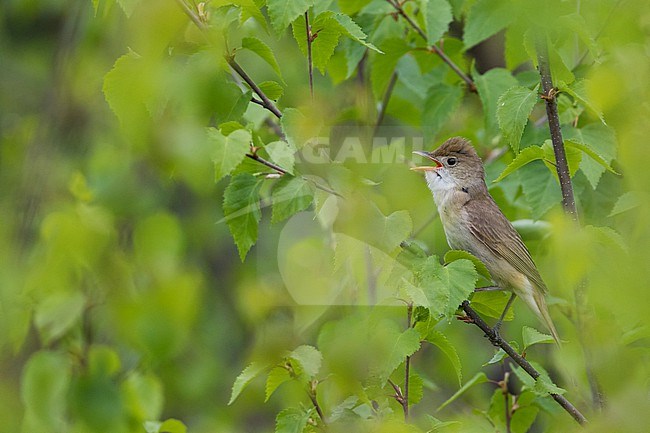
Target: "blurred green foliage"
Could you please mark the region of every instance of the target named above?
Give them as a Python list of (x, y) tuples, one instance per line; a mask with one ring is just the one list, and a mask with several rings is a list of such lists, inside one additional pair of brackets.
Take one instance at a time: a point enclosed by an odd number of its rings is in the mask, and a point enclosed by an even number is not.
[[(587, 432), (647, 432), (650, 377), (650, 309), (649, 148), (650, 10), (645, 0), (613, 1), (408, 0), (403, 10), (423, 32), (419, 35), (386, 0), (214, 0), (204, 3), (167, 0), (4, 0), (0, 6), (0, 395), (0, 432), (168, 432), (317, 431), (323, 427), (320, 409), (331, 432), (505, 431), (509, 405), (511, 432), (576, 431), (582, 430), (546, 394), (561, 391), (590, 419)], [(452, 134), (470, 138), (485, 161), (489, 190), (524, 237), (552, 293), (549, 304), (565, 343), (561, 350), (547, 344), (531, 314), (518, 306), (503, 331), (544, 373), (537, 383), (495, 351), (477, 329), (453, 320), (458, 303), (469, 296), (481, 315), (497, 317), (508, 296), (497, 292), (471, 293), (475, 285), (489, 285), (487, 272), (468, 254), (449, 251), (428, 190), (420, 177), (408, 170), (411, 149), (432, 148)], [(541, 33), (548, 43), (568, 157), (582, 225), (579, 229), (561, 213), (561, 199), (542, 101), (538, 97), (535, 40)], [(235, 60), (283, 114), (277, 119), (255, 89), (228, 64)], [(413, 356), (408, 377), (411, 423), (405, 423), (399, 396), (405, 390), (406, 356)], [(589, 373), (598, 379), (607, 403), (602, 412), (594, 408)], [(431, 49), (435, 45), (476, 84), (476, 92)], [(311, 23), (314, 96), (310, 97), (306, 11)], [(251, 156), (281, 167), (284, 175)]]

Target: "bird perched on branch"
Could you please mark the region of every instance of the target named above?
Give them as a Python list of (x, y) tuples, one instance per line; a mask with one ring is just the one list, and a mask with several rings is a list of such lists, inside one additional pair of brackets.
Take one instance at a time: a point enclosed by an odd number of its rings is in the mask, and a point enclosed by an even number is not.
[(424, 172), (428, 187), (431, 191), (440, 216), (448, 243), (451, 248), (468, 251), (482, 261), (489, 271), (494, 281), (501, 289), (513, 292), (495, 328), (497, 332), (509, 308), (518, 295), (549, 330), (555, 340), (559, 345), (560, 339), (549, 314), (544, 295), (548, 290), (529, 252), (519, 234), (504, 215), (488, 192), (482, 161), (469, 141), (459, 136), (449, 139), (432, 152), (416, 151), (414, 153), (433, 161), (434, 165), (412, 167), (412, 170)]

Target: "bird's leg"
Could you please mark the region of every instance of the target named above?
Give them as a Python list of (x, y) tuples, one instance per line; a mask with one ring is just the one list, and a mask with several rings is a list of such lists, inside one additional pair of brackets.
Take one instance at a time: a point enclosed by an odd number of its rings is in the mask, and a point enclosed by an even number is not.
[(516, 297), (516, 293), (512, 293), (505, 307), (505, 308), (496, 324), (495, 324), (493, 328), (495, 335), (499, 336), (499, 330), (506, 315), (509, 309), (514, 301)]

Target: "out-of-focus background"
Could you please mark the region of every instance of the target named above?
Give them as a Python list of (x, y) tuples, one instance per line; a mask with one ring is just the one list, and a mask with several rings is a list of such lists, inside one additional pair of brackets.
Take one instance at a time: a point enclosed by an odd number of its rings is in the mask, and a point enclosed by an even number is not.
[[(264, 382), (254, 382), (233, 405), (227, 406), (234, 380), (251, 359), (274, 359), (302, 344), (315, 344), (320, 327), (331, 318), (355, 314), (352, 307), (324, 307), (332, 280), (357, 279), (356, 257), (336, 257), (312, 212), (272, 225), (270, 209), (263, 207), (258, 241), (243, 264), (223, 218), (224, 180), (215, 183), (212, 150), (205, 146), (203, 132), (229, 91), (220, 87), (219, 62), (187, 62), (185, 56), (201, 36), (174, 1), (3, 0), (0, 10), (0, 432), (145, 432), (143, 422), (176, 418), (195, 432), (273, 431), (276, 413), (302, 399), (302, 390), (289, 388), (264, 403)], [(605, 412), (586, 410), (593, 422), (588, 431), (647, 432), (650, 397), (650, 265), (649, 191), (650, 187), (650, 7), (645, 0), (580, 2), (581, 11), (602, 52), (579, 72), (590, 81), (585, 90), (603, 112), (607, 127), (591, 114), (591, 125), (574, 125), (616, 147), (611, 162), (620, 175), (604, 172), (595, 189), (582, 172), (574, 178), (582, 224), (613, 229), (577, 231), (560, 213), (557, 186), (537, 189), (540, 161), (490, 188), (509, 219), (518, 220), (553, 295), (552, 311), (567, 342), (561, 352), (548, 347), (531, 349), (531, 358), (553, 358), (554, 375), (579, 407), (588, 407), (592, 398), (584, 370), (585, 358), (568, 304), (574, 302), (574, 287), (587, 279), (588, 355), (607, 399)], [(385, 215), (408, 210), (410, 233), (430, 251), (442, 257), (447, 247), (429, 192), (421, 178), (407, 169), (411, 147), (433, 148), (451, 134), (468, 136), (488, 162), (488, 181), (494, 180), (512, 159), (492, 120), (486, 123), (479, 96), (468, 94), (449, 120), (423, 136), (421, 117), (428, 80), (446, 74), (443, 64), (423, 79), (413, 56), (399, 63), (400, 76), (380, 131), (407, 143), (385, 160), (360, 157), (352, 146), (345, 168), (363, 176), (363, 182), (350, 188), (345, 171), (329, 179), (334, 188), (354, 189), (359, 198), (346, 203), (357, 230), (363, 230), (367, 199)], [(313, 122), (328, 125), (322, 134), (345, 149), (345, 140), (336, 141), (335, 132), (344, 135), (376, 116), (378, 99), (362, 72), (340, 73), (345, 57), (336, 54), (326, 76), (315, 70)], [(306, 106), (309, 95), (306, 60), (288, 30), (279, 38), (253, 20), (232, 32), (260, 37), (273, 49), (283, 75), (282, 107)], [(444, 357), (432, 350), (419, 355), (419, 368), (428, 375), (423, 402), (413, 410), (443, 418), (469, 411), (460, 404), (445, 414), (434, 409), (458, 389), (455, 373)], [(111, 101), (124, 117), (118, 118), (107, 102), (105, 78), (123, 56), (166, 52), (174, 60), (160, 75), (126, 74), (131, 84)], [(453, 322), (441, 325), (456, 349), (468, 379), (491, 357), (491, 349), (476, 328)], [(445, 47), (478, 75), (506, 65), (502, 33), (462, 55), (458, 40), (450, 39)], [(255, 80), (277, 79), (271, 67), (245, 51), (237, 58)], [(272, 130), (263, 127), (265, 112), (252, 103), (245, 115), (268, 143)], [(522, 325), (537, 326), (534, 317), (517, 305), (517, 318), (503, 331), (515, 336)], [(539, 218), (552, 223), (551, 235), (540, 242), (539, 226), (528, 221)], [(335, 260), (350, 261), (352, 273), (329, 274)], [(542, 144), (536, 132), (527, 127), (521, 145)], [(143, 94), (174, 103), (143, 106)], [(532, 431), (561, 431), (545, 420)], [(477, 408), (490, 391), (467, 398)], [(533, 119), (544, 121), (543, 107), (539, 105)], [(454, 1), (455, 7), (468, 9), (472, 2)], [(528, 79), (535, 81), (535, 71), (528, 64)], [(460, 33), (459, 21), (453, 23), (451, 33)], [(350, 357), (359, 356), (359, 349), (349, 348)], [(320, 203), (318, 217), (327, 220)], [(564, 115), (577, 114), (566, 105)], [(177, 38), (172, 51), (169, 34)]]

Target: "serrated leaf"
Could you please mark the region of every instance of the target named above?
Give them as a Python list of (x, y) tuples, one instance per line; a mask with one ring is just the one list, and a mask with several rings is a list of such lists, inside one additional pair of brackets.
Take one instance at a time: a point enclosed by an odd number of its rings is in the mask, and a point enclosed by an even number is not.
[(569, 86), (563, 81), (558, 81), (557, 86), (559, 90), (568, 94), (590, 111), (595, 114), (602, 123), (605, 124), (604, 116), (601, 110), (592, 103), (589, 98), (587, 88), (587, 80), (581, 79), (574, 82)]
[(380, 365), (378, 374), (382, 384), (386, 382), (393, 371), (399, 367), (404, 362), (406, 357), (414, 354), (420, 347), (420, 333), (412, 327), (401, 333), (391, 328), (385, 328), (379, 328), (383, 331), (388, 330), (393, 331), (389, 334), (382, 333), (382, 337), (392, 342), (390, 349), (384, 355), (380, 361)]
[[(508, 357), (507, 353), (502, 349), (500, 347), (495, 353), (491, 359), (482, 366), (485, 366), (490, 365), (499, 362)], [(510, 341), (510, 345), (513, 347), (516, 352), (519, 352), (519, 347), (517, 342), (515, 341)]]
[(463, 39), (466, 50), (479, 43), (503, 29), (513, 21), (512, 4), (505, 0), (478, 0), (473, 4), (468, 13), (465, 26)]
[[(510, 296), (510, 292), (499, 290), (491, 290), (489, 291), (479, 291), (474, 294), (471, 301), (473, 308), (480, 314), (489, 317), (500, 318)], [(505, 321), (510, 321), (514, 319), (514, 309), (510, 308), (504, 318)]]
[(67, 402), (66, 398), (71, 379), (71, 362), (67, 356), (59, 352), (39, 351), (31, 355), (26, 363), (22, 372), (20, 390), (20, 397), (26, 413), (43, 431), (63, 430)]
[(400, 58), (406, 54), (411, 48), (405, 40), (401, 38), (389, 38), (381, 43), (380, 47), (384, 54), (376, 54), (370, 57), (370, 66), (371, 64), (370, 76), (373, 92), (376, 98), (381, 99)]
[(257, 362), (253, 362), (244, 369), (236, 379), (234, 383), (232, 388), (231, 395), (228, 405), (232, 404), (237, 398), (248, 384), (263, 371), (268, 367), (263, 364)]
[(466, 251), (460, 250), (450, 250), (444, 255), (444, 260), (445, 264), (447, 264), (457, 260), (464, 259), (470, 260), (473, 263), (476, 270), (479, 274), (489, 281), (491, 281), (492, 278), (488, 270), (483, 262), (475, 256), (470, 253)]
[[(588, 146), (608, 164), (612, 162), (617, 154), (616, 136), (611, 128), (599, 123), (594, 123), (581, 128), (563, 128), (563, 133), (565, 140), (583, 144)], [(594, 189), (596, 188), (602, 175), (607, 170), (603, 166), (591, 158), (583, 158), (580, 164), (580, 169), (585, 175)]]
[(524, 350), (531, 346), (535, 344), (544, 343), (554, 343), (555, 341), (551, 335), (545, 334), (532, 327), (524, 326), (522, 329), (522, 336), (523, 346)]
[(243, 24), (249, 17), (253, 17), (263, 28), (266, 31), (268, 31), (267, 22), (262, 13), (261, 8), (265, 2), (261, 3), (255, 0), (231, 0), (233, 3), (241, 8), (240, 17), (240, 23)]
[(303, 433), (309, 419), (313, 410), (312, 408), (308, 410), (296, 408), (287, 408), (278, 413), (276, 417), (276, 422), (275, 433)]
[[(565, 156), (569, 170), (570, 177), (574, 176), (578, 170), (582, 157), (582, 153), (574, 147), (568, 145), (565, 140), (564, 151), (565, 149)], [(542, 148), (544, 151), (544, 163), (556, 179), (558, 179), (557, 172), (557, 166), (554, 149), (552, 142), (550, 139), (544, 141)]]
[(279, 34), (285, 29), (297, 18), (302, 15), (314, 4), (314, 0), (293, 0), (289, 1), (285, 0), (267, 0), (267, 9), (273, 29)]
[(423, 396), (423, 380), (421, 376), (411, 371), (409, 378), (409, 396), (408, 394), (409, 405), (418, 404), (416, 403), (420, 402)]
[(530, 405), (522, 407), (520, 404), (519, 407), (514, 413), (510, 421), (510, 426), (512, 433), (525, 433), (529, 431), (536, 418), (539, 411), (538, 407)]
[(241, 261), (245, 259), (247, 253), (257, 240), (258, 232), (258, 225), (261, 218), (261, 212), (259, 202), (259, 190), (262, 182), (249, 173), (240, 173), (232, 178), (230, 183), (224, 192), (224, 196), (223, 209), (226, 222), (237, 246)]
[(461, 303), (473, 293), (475, 283), (478, 278), (478, 274), (472, 262), (466, 259), (461, 259), (453, 262), (444, 267), (438, 263), (437, 257), (433, 256), (425, 260), (415, 271), (419, 285), (427, 297), (432, 313), (441, 314), (449, 318), (453, 316)]
[[(317, 16), (310, 24), (313, 33), (318, 35), (313, 41), (311, 45), (312, 53), (312, 63), (324, 75), (328, 64), (339, 42), (340, 37), (342, 33), (338, 22), (334, 19), (332, 11), (325, 11)], [(307, 44), (306, 40), (307, 36), (304, 16), (299, 16), (292, 24), (292, 29), (294, 37), (304, 55), (307, 56), (308, 52)]]
[(295, 155), (296, 149), (288, 143), (284, 141), (275, 141), (265, 145), (264, 148), (268, 153), (272, 161), (289, 173), (293, 175), (295, 160)]
[(518, 84), (517, 80), (509, 70), (501, 68), (494, 68), (479, 76), (478, 71), (473, 74), (478, 93), (482, 102), (486, 128), (493, 133), (498, 132), (497, 115), (497, 104), (500, 97), (503, 94), (509, 89)]
[(382, 54), (384, 53), (371, 43), (366, 40), (367, 36), (356, 22), (349, 16), (343, 13), (333, 13), (333, 18), (339, 23), (341, 33), (362, 45), (371, 50)]
[(280, 367), (275, 367), (268, 373), (265, 389), (265, 402), (267, 402), (280, 385), (292, 379), (289, 372), (286, 368)]
[(483, 383), (490, 381), (483, 372), (478, 372), (455, 393), (447, 400), (440, 405), (435, 411), (439, 411), (454, 401), (468, 390), (475, 385)]
[(233, 130), (227, 137), (223, 136), (220, 131), (214, 128), (208, 128), (207, 134), (210, 146), (214, 148), (214, 156), (213, 160), (215, 169), (215, 181), (219, 181), (224, 177), (230, 174), (241, 162), (250, 149), (252, 136), (249, 131), (242, 129)]
[(561, 202), (562, 198), (561, 191), (558, 183), (553, 175), (542, 162), (533, 162), (519, 170), (519, 177), (526, 200), (530, 206), (533, 219), (538, 220), (555, 205)]
[(244, 37), (242, 40), (242, 48), (252, 51), (256, 54), (272, 67), (279, 77), (282, 77), (280, 67), (272, 50), (266, 43), (259, 39), (255, 37)]
[(423, 14), (425, 18), (426, 28), (427, 42), (429, 45), (433, 45), (437, 43), (447, 31), (453, 19), (451, 7), (447, 0), (425, 0), (422, 2)]
[(635, 208), (640, 205), (640, 201), (636, 193), (632, 191), (629, 191), (620, 196), (609, 215), (607, 216), (611, 217)]
[(544, 151), (541, 147), (537, 146), (528, 146), (520, 152), (517, 155), (507, 167), (501, 173), (493, 182), (497, 182), (501, 181), (511, 174), (530, 162), (536, 161), (539, 159), (544, 159)]
[(299, 362), (303, 372), (311, 379), (317, 374), (321, 367), (322, 361), (322, 355), (315, 347), (307, 345), (302, 345), (293, 350), (289, 355), (290, 358)]
[(282, 96), (284, 92), (284, 88), (278, 83), (274, 81), (264, 81), (258, 84), (259, 87), (266, 96), (270, 99), (276, 101)]
[(293, 177), (285, 174), (278, 182), (273, 189), (272, 198), (273, 205), (271, 223), (276, 223), (288, 218), (296, 213), (304, 210), (309, 207), (313, 200), (313, 192), (307, 181), (301, 177)]
[(565, 145), (569, 148), (574, 148), (584, 153), (601, 166), (606, 170), (617, 175), (621, 175), (617, 171), (612, 168), (602, 156), (595, 152), (595, 151), (585, 144), (570, 140), (565, 140)]
[(429, 88), (426, 95), (422, 112), (422, 128), (425, 140), (431, 140), (439, 133), (443, 126), (454, 113), (460, 104), (463, 96), (463, 91), (459, 86), (455, 86), (444, 84), (435, 84)]
[(519, 151), (519, 147), (522, 135), (531, 113), (538, 100), (537, 91), (537, 86), (533, 90), (520, 86), (514, 86), (506, 91), (498, 100), (496, 113), (499, 126), (505, 138), (513, 150), (516, 155)]
[(427, 336), (426, 341), (438, 347), (449, 360), (451, 363), (457, 376), (459, 386), (462, 386), (462, 367), (460, 359), (454, 346), (449, 341), (445, 335), (440, 332), (432, 329)]

